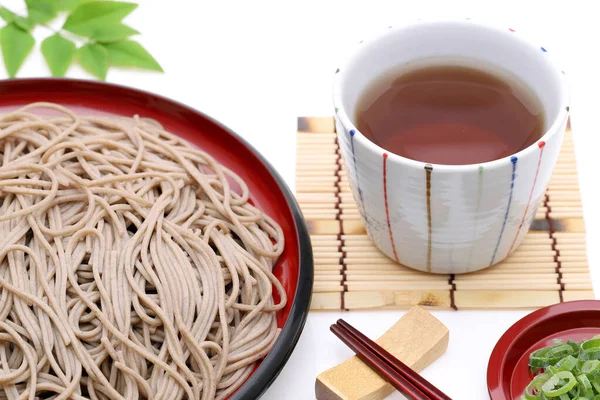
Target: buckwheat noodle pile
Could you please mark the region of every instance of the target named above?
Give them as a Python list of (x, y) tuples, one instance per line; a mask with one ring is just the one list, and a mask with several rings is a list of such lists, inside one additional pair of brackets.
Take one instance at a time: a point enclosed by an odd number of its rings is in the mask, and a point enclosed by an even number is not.
[(223, 399), (235, 391), (272, 347), (278, 335), (275, 312), (285, 306), (285, 290), (270, 270), (285, 246), (281, 229), (273, 220), (249, 203), (248, 187), (237, 175), (152, 121), (139, 118), (84, 117), (56, 104), (36, 103), (0, 117), (0, 399)]

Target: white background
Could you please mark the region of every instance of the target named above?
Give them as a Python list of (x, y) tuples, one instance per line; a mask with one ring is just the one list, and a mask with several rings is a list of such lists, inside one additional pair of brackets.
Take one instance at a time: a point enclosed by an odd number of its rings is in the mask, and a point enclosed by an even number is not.
[[(338, 60), (371, 31), (421, 17), (447, 16), (468, 17), (491, 20), (539, 38), (538, 42), (560, 59), (573, 84), (572, 119), (588, 236), (589, 259), (596, 290), (599, 294), (600, 276), (594, 268), (600, 260), (597, 243), (600, 238), (600, 219), (597, 158), (600, 105), (600, 61), (597, 56), (600, 23), (592, 1), (487, 1), (479, 0), (425, 1), (330, 1), (324, 0), (250, 1), (144, 0), (127, 22), (143, 33), (139, 39), (164, 67), (166, 74), (147, 73), (136, 71), (109, 71), (108, 81), (159, 93), (185, 103), (216, 118), (243, 136), (262, 152), (293, 188), (295, 159), (295, 132), (297, 116), (331, 115), (331, 79)], [(485, 376), (489, 354), (501, 334), (528, 311), (435, 311), (434, 315), (450, 328), (450, 342), (447, 353), (425, 371), (424, 376), (455, 399), (484, 399), (488, 397)], [(333, 312), (310, 313), (304, 333), (293, 355), (280, 376), (263, 398), (269, 400), (314, 398), (314, 381), (317, 374), (349, 357), (352, 353), (328, 331), (328, 327), (342, 314)], [(403, 315), (401, 311), (353, 312), (343, 314), (344, 318), (371, 337), (378, 337)], [(19, 77), (48, 76), (49, 72), (38, 51), (28, 59)], [(0, 4), (14, 10), (24, 9), (20, 0), (0, 0)], [(89, 78), (79, 67), (72, 67), (68, 75), (72, 77)], [(42, 38), (49, 33), (39, 27), (34, 36)], [(6, 78), (6, 73), (1, 69), (0, 78)], [(397, 393), (389, 398), (402, 398)]]

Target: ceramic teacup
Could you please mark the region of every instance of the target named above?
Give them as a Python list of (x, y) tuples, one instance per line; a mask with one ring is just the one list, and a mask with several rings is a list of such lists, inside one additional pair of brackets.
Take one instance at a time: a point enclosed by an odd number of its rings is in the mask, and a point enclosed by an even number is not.
[[(360, 43), (350, 57), (336, 72), (334, 79), (334, 99), (337, 132), (353, 194), (371, 239), (382, 252), (399, 263), (415, 269), (436, 273), (464, 273), (482, 269), (504, 260), (518, 247), (528, 230), (543, 197), (557, 159), (566, 127), (569, 110), (569, 89), (564, 73), (551, 60), (551, 56), (544, 47), (529, 42), (513, 29), (466, 20), (422, 21), (387, 29), (375, 36)], [(464, 165), (437, 165), (411, 160), (389, 152), (370, 141), (355, 127), (355, 109), (362, 93), (372, 82), (383, 74), (407, 63), (433, 57), (463, 57), (501, 68), (517, 76), (533, 90), (544, 108), (546, 132), (537, 142), (512, 156), (480, 164)]]

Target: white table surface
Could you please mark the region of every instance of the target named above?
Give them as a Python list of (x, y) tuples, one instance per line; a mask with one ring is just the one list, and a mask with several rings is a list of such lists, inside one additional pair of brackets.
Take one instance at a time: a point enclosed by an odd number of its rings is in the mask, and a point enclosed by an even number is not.
[[(339, 59), (370, 31), (419, 17), (448, 16), (479, 18), (499, 22), (538, 37), (540, 44), (560, 58), (573, 86), (572, 120), (588, 237), (588, 254), (596, 292), (600, 293), (600, 273), (593, 268), (600, 262), (600, 248), (594, 245), (600, 238), (599, 185), (597, 175), (597, 150), (600, 144), (599, 128), (600, 62), (597, 55), (600, 24), (591, 1), (567, 2), (511, 0), (493, 1), (470, 0), (354, 1), (345, 0), (251, 1), (145, 0), (127, 21), (143, 34), (139, 39), (163, 65), (166, 74), (147, 73), (138, 71), (109, 71), (108, 81), (159, 93), (185, 103), (218, 119), (248, 140), (266, 156), (293, 189), (294, 185), (296, 116), (324, 116), (332, 114), (330, 89), (332, 74)], [(529, 311), (438, 311), (432, 312), (450, 329), (450, 341), (447, 353), (423, 372), (424, 376), (455, 399), (487, 399), (486, 372), (488, 358), (495, 343), (505, 330)], [(337, 312), (319, 312), (310, 314), (303, 334), (292, 356), (279, 377), (262, 398), (269, 400), (314, 398), (314, 382), (316, 375), (349, 357), (352, 353), (328, 331), (329, 325), (343, 314)], [(377, 337), (404, 314), (400, 311), (353, 312), (343, 313), (345, 319), (372, 337)], [(49, 76), (39, 51), (27, 59), (19, 77)], [(78, 67), (72, 67), (67, 76), (82, 78), (90, 77)], [(20, 3), (16, 0), (0, 0), (1, 4), (17, 10)], [(41, 38), (48, 33), (40, 27), (35, 36)], [(403, 398), (394, 393), (390, 399)], [(7, 77), (2, 68), (0, 78)]]

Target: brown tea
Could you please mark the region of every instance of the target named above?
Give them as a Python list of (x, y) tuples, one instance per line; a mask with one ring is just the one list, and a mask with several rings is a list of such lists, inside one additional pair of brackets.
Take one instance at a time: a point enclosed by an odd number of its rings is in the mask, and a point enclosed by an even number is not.
[(369, 87), (359, 100), (355, 120), (358, 130), (376, 144), (391, 152), (410, 159), (432, 163), (454, 165), (486, 162), (512, 155), (536, 142), (544, 133), (544, 117), (541, 103), (530, 89), (516, 77), (507, 74), (493, 73), (489, 70), (460, 65), (430, 65), (411, 70), (387, 74)]

